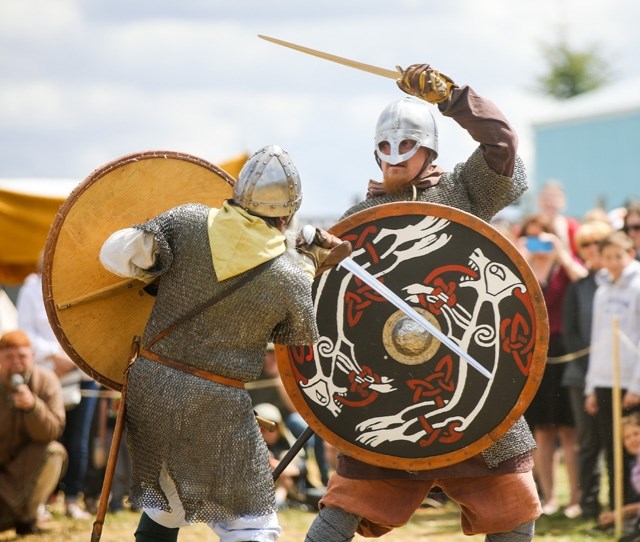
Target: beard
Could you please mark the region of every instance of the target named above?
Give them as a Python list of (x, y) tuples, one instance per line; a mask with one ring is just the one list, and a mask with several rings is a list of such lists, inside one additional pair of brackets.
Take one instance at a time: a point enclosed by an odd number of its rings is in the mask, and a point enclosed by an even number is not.
[(411, 183), (409, 179), (403, 178), (390, 178), (384, 175), (382, 184), (385, 192), (393, 194), (405, 192), (404, 191), (408, 188)]
[(399, 166), (391, 166), (383, 167), (383, 176), (382, 185), (385, 192), (393, 194), (406, 192), (410, 187), (421, 180), (426, 173), (433, 159), (433, 155), (430, 150), (425, 147), (421, 147), (417, 153)]

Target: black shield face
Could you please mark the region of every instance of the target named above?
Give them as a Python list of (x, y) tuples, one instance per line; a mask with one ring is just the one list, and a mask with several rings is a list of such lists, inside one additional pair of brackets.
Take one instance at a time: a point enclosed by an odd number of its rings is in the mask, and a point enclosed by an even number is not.
[(483, 221), (455, 209), (425, 203), (405, 203), (380, 206), (351, 216), (333, 227), (331, 232), (353, 243), (352, 259), (407, 303), (415, 311), (452, 340), (492, 375), (488, 379), (404, 312), (344, 269), (334, 269), (316, 278), (314, 292), (320, 339), (313, 347), (279, 349), (281, 370), (288, 392), (311, 427), (339, 449), (366, 462), (403, 469), (427, 469), (454, 463), (481, 452), (507, 431), (525, 410), (539, 384), (546, 356), (547, 332), (546, 313), (537, 281), (513, 245)]

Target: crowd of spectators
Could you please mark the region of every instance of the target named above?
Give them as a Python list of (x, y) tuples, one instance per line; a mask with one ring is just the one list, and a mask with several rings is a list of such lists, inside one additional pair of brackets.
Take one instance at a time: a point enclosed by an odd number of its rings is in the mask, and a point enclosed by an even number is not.
[[(564, 215), (566, 199), (561, 185), (551, 181), (538, 192), (537, 211), (510, 223), (494, 223), (518, 248), (540, 284), (549, 316), (550, 330), (548, 360), (539, 390), (525, 413), (537, 443), (534, 472), (545, 514), (587, 519), (610, 525), (614, 503), (611, 388), (598, 379), (612, 366), (612, 357), (594, 342), (612, 343), (611, 318), (622, 318), (621, 336), (628, 345), (623, 355), (622, 413), (625, 417), (640, 409), (640, 389), (635, 388), (634, 362), (638, 367), (640, 322), (628, 319), (629, 306), (640, 309), (640, 226), (640, 202), (633, 202), (611, 213), (596, 208), (578, 218)], [(0, 490), (0, 529), (15, 527), (20, 535), (37, 532), (37, 522), (48, 518), (47, 503), (63, 498), (66, 516), (78, 520), (89, 520), (95, 513), (117, 408), (117, 396), (84, 374), (61, 348), (47, 320), (42, 297), (41, 271), (27, 277), (19, 293), (15, 307), (0, 289), (0, 397), (15, 417), (0, 422), (0, 441), (15, 447), (0, 456), (0, 480), (9, 479), (13, 488), (30, 488), (34, 491), (6, 495)], [(279, 376), (272, 344), (268, 346), (263, 374), (250, 392), (257, 409), (278, 424), (276, 433), (263, 432), (277, 462), (307, 426), (286, 394)], [(309, 441), (300, 459), (284, 472), (277, 492), (280, 507), (317, 500), (335, 464), (335, 449), (316, 436)], [(120, 451), (109, 511), (116, 512), (126, 506), (129, 464), (125, 446)], [(559, 464), (566, 468), (569, 485), (568, 502), (559, 504), (555, 477)], [(626, 509), (640, 510), (640, 497), (627, 475), (623, 491)], [(615, 289), (621, 277), (626, 277), (622, 294), (626, 303), (616, 306)], [(624, 470), (629, 475), (635, 456), (626, 452)], [(601, 486), (607, 474), (607, 502), (601, 502)], [(615, 278), (616, 258), (623, 258), (629, 257)], [(33, 467), (16, 471), (15, 461), (28, 461)], [(22, 380), (12, 376), (13, 372), (23, 374)], [(593, 325), (599, 326), (596, 340)]]
[[(537, 211), (509, 224), (499, 223), (500, 230), (510, 237), (530, 266), (541, 287), (549, 319), (549, 341), (548, 358), (541, 384), (525, 414), (536, 439), (534, 474), (543, 506), (543, 513), (549, 515), (562, 514), (569, 518), (580, 518), (608, 525), (615, 505), (613, 425), (640, 408), (640, 261), (640, 203), (634, 202), (610, 212), (594, 208), (578, 218), (565, 216), (565, 196), (560, 183), (549, 182), (538, 193)], [(625, 451), (622, 457), (624, 506), (635, 510), (640, 499), (631, 482), (630, 473), (635, 457)], [(615, 340), (619, 345), (621, 413), (613, 414), (613, 373)], [(560, 465), (567, 470), (568, 501), (562, 505), (557, 500), (556, 475)], [(607, 483), (607, 491), (599, 491), (602, 483)], [(614, 320), (619, 326), (616, 336)]]

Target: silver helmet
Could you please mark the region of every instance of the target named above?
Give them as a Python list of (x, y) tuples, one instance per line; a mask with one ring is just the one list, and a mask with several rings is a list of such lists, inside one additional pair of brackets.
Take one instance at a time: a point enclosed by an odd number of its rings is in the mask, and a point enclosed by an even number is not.
[[(375, 138), (375, 152), (378, 159), (393, 165), (406, 161), (414, 155), (420, 147), (425, 147), (433, 151), (435, 159), (438, 149), (438, 142), (437, 127), (429, 105), (423, 100), (410, 96), (390, 103), (382, 112), (377, 122)], [(400, 143), (406, 139), (416, 141), (415, 145), (407, 152), (400, 154)], [(384, 144), (386, 154), (381, 151), (381, 144), (387, 142), (388, 148)]]
[(244, 165), (234, 186), (233, 195), (234, 200), (242, 207), (252, 213), (260, 216), (271, 217), (292, 216), (301, 205), (302, 197), (300, 176), (289, 156), (282, 148), (276, 145), (268, 145), (255, 152)]

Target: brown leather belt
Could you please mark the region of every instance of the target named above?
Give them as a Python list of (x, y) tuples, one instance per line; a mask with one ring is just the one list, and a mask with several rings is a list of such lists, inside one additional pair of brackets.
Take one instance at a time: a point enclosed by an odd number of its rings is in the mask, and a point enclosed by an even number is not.
[(144, 348), (140, 348), (140, 354), (146, 358), (164, 365), (168, 367), (188, 373), (198, 377), (219, 383), (228, 386), (239, 388), (245, 388), (245, 382), (229, 378), (187, 365), (173, 360), (164, 356), (155, 353)]

